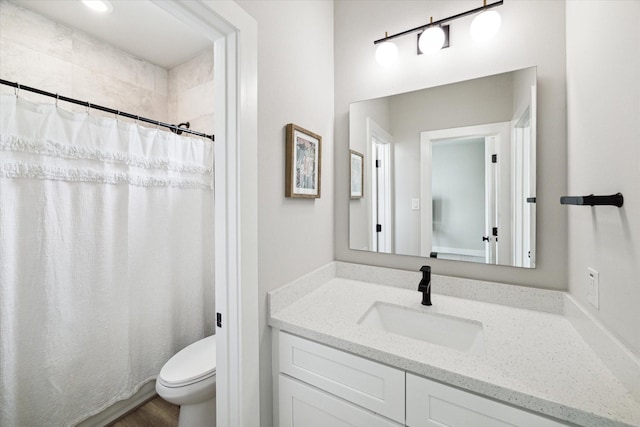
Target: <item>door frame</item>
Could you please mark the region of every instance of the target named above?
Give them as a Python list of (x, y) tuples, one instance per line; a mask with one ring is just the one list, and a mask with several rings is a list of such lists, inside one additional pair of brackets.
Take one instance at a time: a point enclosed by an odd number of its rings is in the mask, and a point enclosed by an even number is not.
[[(367, 156), (370, 160), (370, 168), (371, 172), (367, 178), (371, 192), (371, 205), (368, 210), (370, 237), (369, 247), (375, 252), (394, 253), (394, 242), (392, 229), (393, 225), (393, 178), (391, 173), (391, 169), (393, 152), (392, 148), (393, 138), (387, 131), (371, 118), (367, 117), (366, 129), (367, 137)], [(382, 208), (384, 212), (382, 216), (384, 219), (382, 226), (382, 231), (385, 235), (384, 241), (386, 242), (384, 250), (380, 250), (378, 242), (378, 234), (376, 228), (379, 219), (377, 218), (378, 214), (374, 214), (374, 208), (379, 209), (377, 197), (379, 189), (379, 184), (373, 176), (377, 176), (376, 167), (377, 154), (374, 149), (374, 145), (382, 145), (384, 153), (384, 169), (389, 172), (384, 177), (382, 190), (386, 195), (384, 205)]]
[(215, 232), (215, 308), (221, 316), (221, 326), (216, 327), (216, 350), (217, 426), (259, 426), (259, 378), (259, 344), (257, 222), (257, 74), (257, 22), (233, 1), (200, 0), (196, 1), (164, 0), (152, 0), (154, 4), (201, 33), (213, 42), (215, 62), (214, 84), (216, 88), (213, 100), (216, 112), (214, 153), (216, 161), (215, 170), (214, 222)]

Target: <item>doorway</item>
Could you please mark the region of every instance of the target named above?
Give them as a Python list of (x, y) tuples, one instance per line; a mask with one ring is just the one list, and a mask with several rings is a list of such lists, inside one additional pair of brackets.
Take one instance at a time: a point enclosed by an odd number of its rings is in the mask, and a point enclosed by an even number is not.
[(215, 132), (216, 138), (215, 151), (216, 165), (215, 172), (216, 192), (214, 212), (215, 222), (215, 298), (217, 315), (216, 381), (217, 395), (216, 425), (233, 427), (259, 424), (259, 395), (254, 391), (259, 389), (259, 354), (257, 220), (254, 214), (257, 210), (257, 22), (234, 2), (187, 2), (176, 0), (153, 0), (154, 4), (208, 37), (214, 42), (216, 71), (214, 78), (216, 87), (226, 89), (215, 92), (214, 100), (216, 113)]
[(508, 244), (509, 238), (504, 238), (501, 234), (510, 234), (510, 230), (501, 223), (508, 223), (509, 213), (509, 201), (502, 197), (502, 190), (505, 186), (504, 166), (510, 164), (501, 158), (501, 149), (509, 140), (509, 122), (431, 131), (421, 133), (421, 164), (420, 169), (421, 204), (427, 208), (421, 210), (421, 256), (496, 264), (509, 254)]

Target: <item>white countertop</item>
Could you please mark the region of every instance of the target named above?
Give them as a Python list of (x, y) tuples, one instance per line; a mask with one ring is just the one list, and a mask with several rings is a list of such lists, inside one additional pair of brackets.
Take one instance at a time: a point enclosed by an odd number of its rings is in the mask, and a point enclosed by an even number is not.
[[(617, 378), (612, 374), (563, 315), (442, 295), (434, 288), (431, 308), (420, 305), (421, 294), (417, 291), (341, 278), (330, 278), (324, 283), (313, 287), (288, 305), (277, 306), (277, 311), (270, 313), (269, 324), (274, 327), (374, 360), (562, 420), (585, 426), (640, 426), (640, 405)], [(482, 323), (485, 346), (485, 355), (469, 354), (360, 325), (356, 323), (377, 300), (414, 309), (464, 318)]]

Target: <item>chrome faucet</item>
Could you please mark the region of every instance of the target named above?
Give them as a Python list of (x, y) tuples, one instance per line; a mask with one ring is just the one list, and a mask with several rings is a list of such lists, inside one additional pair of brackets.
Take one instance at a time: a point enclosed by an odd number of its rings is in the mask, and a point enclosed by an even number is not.
[(431, 299), (431, 266), (422, 266), (420, 270), (422, 272), (423, 276), (418, 288), (418, 291), (423, 293), (422, 301), (422, 305), (432, 306)]

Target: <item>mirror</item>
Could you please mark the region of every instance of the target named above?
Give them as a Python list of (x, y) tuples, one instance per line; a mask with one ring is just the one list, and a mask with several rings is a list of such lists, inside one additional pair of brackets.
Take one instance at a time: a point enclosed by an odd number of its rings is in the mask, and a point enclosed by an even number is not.
[(357, 179), (360, 172), (351, 174), (351, 193), (349, 215), (350, 249), (531, 268), (535, 268), (536, 204), (536, 67), (435, 87), (350, 104), (350, 158), (362, 159), (361, 181)]

